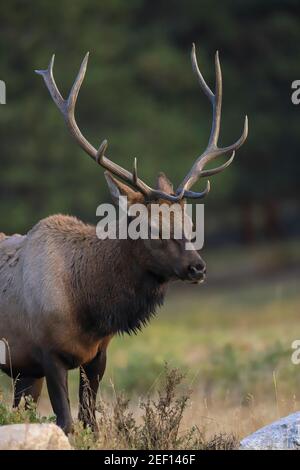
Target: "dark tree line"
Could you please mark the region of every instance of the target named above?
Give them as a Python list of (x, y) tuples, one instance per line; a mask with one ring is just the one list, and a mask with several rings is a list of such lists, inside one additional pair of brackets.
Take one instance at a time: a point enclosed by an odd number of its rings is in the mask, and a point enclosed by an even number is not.
[(252, 208), (259, 204), (265, 215), (264, 225), (267, 236), (281, 235), (280, 208), (282, 201), (299, 201), (299, 166), (300, 144), (299, 128), (300, 108), (291, 103), (291, 82), (300, 77), (300, 7), (298, 1), (243, 0), (222, 2), (199, 0), (155, 2), (148, 0), (59, 1), (44, 0), (40, 2), (13, 0), (1, 7), (0, 77), (7, 85), (7, 104), (0, 107), (1, 158), (0, 201), (1, 231), (25, 231), (40, 218), (54, 212), (73, 213), (87, 220), (94, 220), (96, 206), (107, 196), (103, 174), (76, 146), (68, 136), (61, 118), (46, 91), (42, 79), (33, 73), (35, 68), (45, 68), (52, 54), (56, 52), (55, 74), (61, 87), (67, 94), (86, 50), (91, 53), (86, 79), (80, 95), (77, 113), (79, 124), (95, 146), (105, 137), (109, 140), (109, 157), (131, 169), (133, 156), (138, 157), (141, 176), (152, 183), (158, 171), (163, 170), (177, 183), (206, 145), (211, 121), (209, 104), (201, 93), (191, 69), (189, 55), (192, 42), (196, 42), (200, 65), (207, 80), (213, 87), (214, 75), (214, 52), (219, 48), (224, 80), (224, 93), (221, 144), (231, 143), (241, 134), (244, 113), (249, 115), (249, 139), (239, 152), (231, 170), (214, 178), (208, 204), (221, 210), (239, 206), (243, 223), (242, 237), (249, 240), (254, 237)]

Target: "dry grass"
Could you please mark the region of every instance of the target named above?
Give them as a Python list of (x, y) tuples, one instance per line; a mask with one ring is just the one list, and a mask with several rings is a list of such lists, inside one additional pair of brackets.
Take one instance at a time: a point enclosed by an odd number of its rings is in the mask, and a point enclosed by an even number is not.
[(190, 398), (190, 393), (187, 389), (184, 393), (178, 393), (178, 387), (182, 384), (184, 376), (178, 369), (171, 369), (166, 365), (162, 383), (155, 398), (148, 396), (145, 400), (141, 400), (138, 406), (140, 417), (130, 409), (130, 401), (121, 393), (117, 393), (113, 387), (114, 400), (110, 402), (100, 399), (97, 406), (97, 415), (100, 432), (97, 436), (93, 434), (90, 428), (85, 429), (79, 421), (75, 425), (74, 433), (70, 439), (74, 447), (78, 449), (137, 449), (154, 450), (191, 449), (196, 450), (209, 449), (235, 449), (238, 445), (238, 441), (232, 433), (226, 434), (221, 432), (207, 437), (205, 429), (197, 426), (188, 426), (183, 424), (183, 420)]
[[(184, 375), (177, 369), (170, 369), (166, 364), (163, 376), (156, 398), (148, 396), (145, 400), (141, 400), (138, 406), (139, 414), (133, 411), (128, 398), (122, 393), (117, 393), (113, 385), (114, 400), (106, 401), (101, 396), (97, 404), (97, 423), (100, 431), (95, 433), (88, 427), (84, 427), (83, 423), (75, 420), (73, 433), (69, 437), (71, 444), (75, 449), (86, 450), (116, 449), (140, 450), (170, 450), (174, 449), (197, 450), (221, 450), (234, 449), (238, 447), (238, 439), (231, 433), (219, 432), (208, 436), (205, 427), (184, 424), (184, 418), (190, 399), (191, 392), (187, 388), (184, 392), (177, 390), (183, 383)], [(17, 408), (13, 408), (0, 397), (0, 425), (23, 423), (42, 423), (55, 421), (55, 416), (45, 417), (40, 415), (35, 404), (30, 397), (22, 400)]]

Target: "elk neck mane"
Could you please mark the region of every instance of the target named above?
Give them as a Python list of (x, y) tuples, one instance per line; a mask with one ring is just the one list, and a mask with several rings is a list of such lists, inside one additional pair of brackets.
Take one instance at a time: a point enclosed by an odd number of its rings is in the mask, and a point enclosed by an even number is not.
[(85, 235), (80, 235), (80, 243), (73, 243), (72, 255), (69, 260), (71, 289), (69, 294), (75, 307), (75, 311), (82, 329), (86, 333), (101, 337), (117, 333), (135, 333), (148, 323), (151, 317), (155, 315), (157, 308), (163, 304), (167, 283), (144, 268), (142, 241), (140, 253), (137, 249), (138, 241), (126, 240), (98, 240), (94, 226), (85, 226)]

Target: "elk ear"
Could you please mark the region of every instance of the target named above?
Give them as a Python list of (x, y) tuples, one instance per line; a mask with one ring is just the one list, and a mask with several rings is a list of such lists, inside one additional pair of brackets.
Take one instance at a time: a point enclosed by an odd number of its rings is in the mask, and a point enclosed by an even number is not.
[(135, 191), (129, 186), (115, 178), (110, 172), (106, 171), (104, 173), (108, 186), (111, 195), (114, 203), (117, 205), (119, 204), (119, 196), (126, 196), (128, 201), (128, 205), (139, 203), (144, 203), (144, 197), (142, 193)]
[(159, 190), (164, 192), (168, 194), (173, 194), (174, 191), (172, 183), (170, 181), (162, 171), (158, 176), (157, 178), (156, 187)]

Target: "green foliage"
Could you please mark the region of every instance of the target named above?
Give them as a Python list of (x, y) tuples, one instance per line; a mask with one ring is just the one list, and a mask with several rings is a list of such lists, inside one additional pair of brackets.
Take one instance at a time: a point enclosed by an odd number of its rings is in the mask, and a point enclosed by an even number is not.
[(89, 450), (97, 448), (97, 439), (90, 427), (86, 427), (78, 420), (74, 425), (74, 429), (72, 435), (69, 437), (71, 445), (76, 449), (81, 450)]
[(3, 398), (0, 393), (0, 425), (16, 424), (25, 423), (44, 423), (55, 422), (55, 416), (46, 417), (42, 416), (38, 413), (36, 405), (30, 397), (21, 400), (20, 405), (16, 408), (12, 408), (3, 401)]

